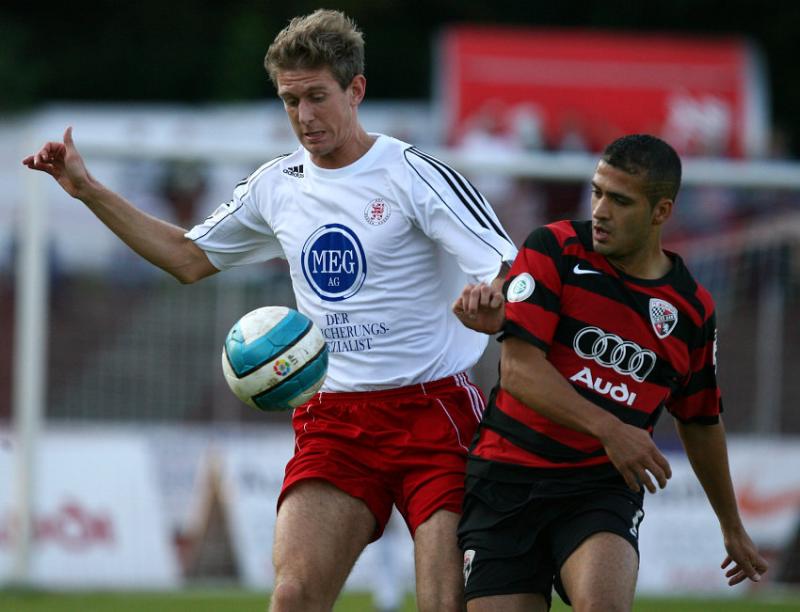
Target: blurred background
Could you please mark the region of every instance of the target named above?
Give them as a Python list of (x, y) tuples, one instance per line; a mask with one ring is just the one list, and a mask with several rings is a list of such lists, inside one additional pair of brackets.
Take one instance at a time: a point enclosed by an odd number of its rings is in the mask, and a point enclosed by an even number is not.
[[(235, 270), (186, 288), (132, 254), (77, 202), (69, 200), (48, 176), (24, 171), (19, 161), (70, 126), (94, 176), (154, 215), (191, 228), (230, 196), (234, 185), (265, 161), (297, 146), (261, 64), (268, 44), (289, 19), (320, 7), (313, 2), (120, 2), (97, 0), (61, 4), (2, 3), (0, 10), (0, 339), (0, 585), (69, 589), (179, 589), (199, 585), (232, 585), (267, 591), (272, 583), (269, 553), (276, 495), (292, 445), (288, 414), (261, 414), (238, 402), (226, 387), (219, 368), (222, 340), (235, 319), (261, 304), (294, 304), (287, 273), (281, 261)], [(640, 590), (644, 595), (734, 596), (760, 605), (758, 597), (793, 596), (800, 582), (800, 354), (800, 48), (800, 4), (768, 0), (762, 3), (677, 0), (669, 3), (596, 2), (349, 1), (326, 5), (349, 13), (366, 34), (368, 89), (360, 116), (368, 130), (393, 135), (428, 150), (462, 171), (485, 193), (517, 244), (537, 225), (563, 218), (588, 218), (588, 182), (601, 147), (624, 133), (647, 132), (666, 138), (684, 157), (685, 181), (665, 237), (717, 299), (719, 329), (719, 369), (737, 495), (746, 524), (773, 564), (763, 584), (726, 589), (717, 566), (724, 556), (716, 522), (680, 451), (668, 414), (656, 430), (657, 442), (669, 452), (675, 475), (667, 490), (648, 500), (643, 530)], [(402, 525), (391, 528), (383, 546), (370, 546), (347, 587), (371, 592), (376, 608), (393, 609), (414, 584), (410, 541)], [(494, 341), (473, 375), (487, 393), (495, 381), (498, 350)]]

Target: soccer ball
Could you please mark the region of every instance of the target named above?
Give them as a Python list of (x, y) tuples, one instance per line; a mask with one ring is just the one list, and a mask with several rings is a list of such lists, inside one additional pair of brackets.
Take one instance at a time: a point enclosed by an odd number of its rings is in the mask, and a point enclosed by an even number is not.
[(226, 381), (236, 396), (249, 405), (263, 411), (279, 411), (292, 409), (308, 401), (320, 388), (326, 376), (328, 363), (327, 346), (319, 329), (311, 320), (295, 310), (284, 307), (273, 306), (259, 308), (246, 314), (232, 327), (225, 340), (222, 353), (222, 366)]

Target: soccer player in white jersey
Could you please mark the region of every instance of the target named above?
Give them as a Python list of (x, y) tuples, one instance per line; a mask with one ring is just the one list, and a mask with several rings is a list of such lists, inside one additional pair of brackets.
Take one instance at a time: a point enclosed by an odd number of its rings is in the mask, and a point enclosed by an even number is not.
[(517, 253), (486, 200), (459, 173), (414, 147), (384, 135), (366, 133), (356, 111), (365, 94), (363, 38), (351, 20), (337, 11), (322, 10), (291, 21), (270, 46), (264, 63), (301, 146), (294, 153), (267, 162), (234, 189), (233, 198), (190, 232), (148, 216), (96, 181), (88, 172), (67, 128), (62, 142), (50, 142), (22, 163), (52, 175), (66, 192), (82, 201), (133, 250), (187, 284), (230, 267), (284, 256), (288, 261), (298, 308), (320, 327), (331, 351), (329, 373), (321, 393), (293, 414), (297, 450), (288, 465), (279, 504), (273, 555), (276, 579), (271, 605), (274, 612), (330, 610), (363, 547), (380, 536), (394, 504), (401, 512), (415, 541), (417, 609), (440, 612), (463, 609), (462, 559), (456, 541), (456, 527), (461, 510), (466, 452), (483, 410), (483, 396), (464, 374), (481, 355), (488, 338), (463, 327), (449, 309), (463, 285), (480, 283), (469, 299), (460, 298), (456, 308), (470, 312), (488, 304), (501, 307), (501, 274)]

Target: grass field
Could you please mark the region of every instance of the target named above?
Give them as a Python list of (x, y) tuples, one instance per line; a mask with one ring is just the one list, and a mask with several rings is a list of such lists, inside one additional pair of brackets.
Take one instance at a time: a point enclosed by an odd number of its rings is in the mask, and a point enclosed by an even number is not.
[[(5, 612), (265, 612), (267, 599), (264, 594), (236, 590), (190, 591), (173, 593), (72, 593), (0, 591), (0, 611)], [(793, 597), (764, 597), (733, 600), (729, 599), (655, 599), (638, 598), (634, 608), (636, 612), (800, 612), (800, 594)], [(373, 612), (370, 596), (350, 593), (342, 597), (334, 608), (335, 612)], [(413, 598), (408, 596), (401, 612), (415, 612)], [(570, 609), (556, 599), (551, 612), (564, 612)]]

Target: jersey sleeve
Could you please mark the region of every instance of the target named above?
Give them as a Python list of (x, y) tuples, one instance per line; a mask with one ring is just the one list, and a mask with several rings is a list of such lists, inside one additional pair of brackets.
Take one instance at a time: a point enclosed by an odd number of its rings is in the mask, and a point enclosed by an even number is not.
[(220, 206), (200, 224), (191, 229), (185, 235), (201, 248), (215, 267), (220, 270), (285, 256), (272, 230), (250, 198), (250, 184), (246, 181), (235, 187), (232, 200)]
[(716, 374), (717, 335), (715, 314), (713, 312), (706, 322), (698, 328), (695, 341), (690, 348), (690, 371), (685, 383), (667, 402), (667, 408), (672, 415), (683, 423), (716, 424), (722, 411), (722, 402)]
[(500, 341), (509, 336), (518, 337), (538, 347), (547, 352), (552, 342), (560, 317), (562, 286), (560, 267), (563, 252), (555, 236), (547, 227), (542, 227), (531, 233), (525, 241), (512, 266), (504, 286), (506, 301), (505, 311), (506, 317)]
[(410, 212), (411, 219), (424, 233), (455, 257), (462, 271), (476, 281), (489, 283), (496, 277), (503, 262), (511, 264), (516, 254), (516, 248), (503, 228), (490, 204), (478, 190), (463, 176), (439, 160), (411, 146), (404, 154), (412, 176), (411, 199), (413, 208)]

